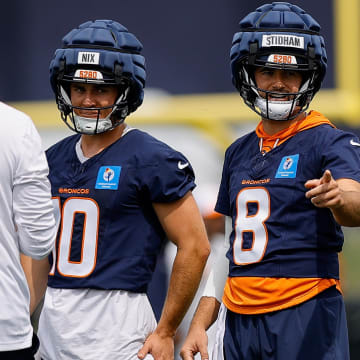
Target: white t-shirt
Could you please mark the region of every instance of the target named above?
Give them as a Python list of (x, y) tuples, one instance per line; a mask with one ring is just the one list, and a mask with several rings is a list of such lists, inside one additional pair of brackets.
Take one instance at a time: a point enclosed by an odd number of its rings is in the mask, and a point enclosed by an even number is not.
[(47, 177), (48, 169), (46, 158), (42, 150), (40, 137), (33, 123), (29, 117), (5, 104), (0, 102), (0, 120), (1, 124), (0, 137), (0, 252), (1, 256), (0, 267), (0, 351), (6, 351), (22, 349), (31, 346), (33, 331), (30, 322), (29, 306), (30, 298), (29, 291), (24, 273), (20, 263), (20, 252), (33, 258), (38, 259), (44, 258), (53, 249), (56, 231), (50, 187)]

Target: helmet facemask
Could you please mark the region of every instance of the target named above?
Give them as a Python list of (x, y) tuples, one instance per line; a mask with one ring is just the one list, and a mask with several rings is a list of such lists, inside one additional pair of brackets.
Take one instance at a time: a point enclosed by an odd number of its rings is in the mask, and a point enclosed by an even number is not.
[[(239, 79), (241, 79), (240, 94), (243, 98), (246, 104), (262, 117), (271, 120), (287, 121), (295, 118), (307, 109), (315, 93), (316, 68), (309, 72), (308, 64), (297, 64), (295, 56), (291, 55), (277, 54), (270, 54), (265, 56), (266, 60), (262, 56), (250, 65), (248, 57), (238, 64)], [(262, 89), (256, 85), (254, 73), (256, 67), (264, 67), (272, 69), (298, 71), (302, 76), (302, 82), (298, 91), (293, 93), (287, 93)], [(276, 57), (285, 57), (288, 59), (293, 59), (294, 64), (287, 64), (269, 61)], [(289, 100), (272, 100), (275, 98), (283, 98), (284, 94)]]
[[(62, 80), (58, 82), (57, 100), (58, 106), (61, 112), (61, 116), (63, 120), (71, 130), (81, 134), (93, 135), (102, 133), (113, 129), (122, 123), (125, 119), (129, 112), (128, 109), (127, 99), (130, 88), (127, 78), (122, 79), (120, 84), (116, 83), (115, 80), (106, 80), (104, 81), (101, 73), (97, 71), (92, 71), (100, 74), (100, 79), (96, 80), (92, 79), (86, 79), (76, 76), (64, 76)], [(70, 96), (70, 83), (96, 84), (107, 85), (116, 85), (120, 94), (114, 104), (103, 107), (82, 107), (73, 105)], [(84, 110), (98, 113), (93, 117), (86, 117), (78, 115), (76, 110)], [(110, 113), (104, 117), (101, 116), (101, 112), (111, 109)], [(75, 73), (75, 75), (78, 73), (78, 69)]]

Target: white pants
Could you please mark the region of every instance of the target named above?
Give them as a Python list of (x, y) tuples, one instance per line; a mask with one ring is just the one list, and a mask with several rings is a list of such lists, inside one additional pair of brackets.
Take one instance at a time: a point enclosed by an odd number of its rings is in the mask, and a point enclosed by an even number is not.
[[(47, 288), (44, 305), (40, 318), (38, 335), (40, 339), (40, 347), (39, 354), (45, 360), (96, 360), (100, 359), (115, 360), (138, 360), (137, 354), (143, 345), (146, 338), (156, 328), (156, 321), (146, 294), (133, 293), (125, 291), (113, 290), (77, 289), (63, 289)], [(145, 360), (152, 360), (152, 356), (148, 355)]]

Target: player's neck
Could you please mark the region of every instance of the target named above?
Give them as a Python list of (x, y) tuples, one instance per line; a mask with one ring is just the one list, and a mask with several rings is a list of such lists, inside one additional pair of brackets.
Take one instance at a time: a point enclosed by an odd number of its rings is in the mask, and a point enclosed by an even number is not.
[(303, 120), (306, 116), (306, 112), (304, 112), (300, 114), (295, 118), (290, 120), (282, 121), (276, 120), (262, 119), (263, 123), (263, 128), (267, 135), (273, 135), (289, 127), (296, 122)]
[(100, 134), (92, 135), (82, 135), (81, 140), (81, 147), (84, 157), (90, 158), (94, 156), (99, 153), (119, 139), (122, 135), (126, 126), (124, 123), (114, 129)]

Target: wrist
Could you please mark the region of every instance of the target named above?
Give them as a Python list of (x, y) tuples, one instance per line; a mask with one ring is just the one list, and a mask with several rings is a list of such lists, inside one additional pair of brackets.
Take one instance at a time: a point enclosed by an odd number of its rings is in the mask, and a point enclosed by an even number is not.
[(207, 328), (207, 326), (202, 322), (192, 322), (189, 328), (189, 334), (190, 332), (197, 333), (202, 332), (206, 332)]
[(176, 329), (172, 329), (166, 326), (163, 326), (160, 322), (154, 332), (155, 333), (161, 338), (171, 338), (173, 339), (175, 337)]

